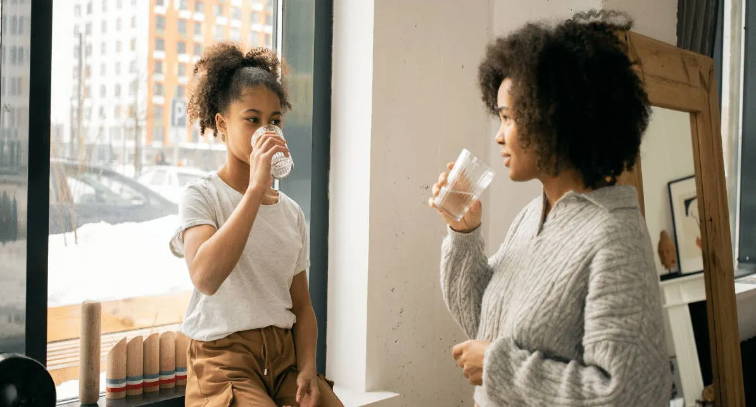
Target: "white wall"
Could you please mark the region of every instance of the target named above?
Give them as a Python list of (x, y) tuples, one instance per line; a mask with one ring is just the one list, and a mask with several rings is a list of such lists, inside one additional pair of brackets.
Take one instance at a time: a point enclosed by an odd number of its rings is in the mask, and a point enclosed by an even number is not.
[(463, 8), (457, 0), (426, 1), (382, 0), (375, 3), (373, 102), (371, 167), (370, 258), (368, 313), (368, 388), (399, 392), (405, 406), (436, 406), (469, 404), (472, 391), (451, 358), (451, 346), (466, 339), (450, 317), (442, 301), (439, 282), (440, 241), (446, 230), (440, 218), (425, 204), (431, 193), (430, 188), (447, 161), (453, 161), (463, 146), (480, 155), (487, 151), (487, 121), (476, 86), (477, 66), (490, 34), (487, 25), (489, 11), (488, 2), (467, 2)]
[(364, 390), (366, 370), (367, 300), (370, 188), (373, 45), (373, 4), (372, 0), (352, 1), (334, 1), (332, 92), (330, 210), (327, 346), (327, 373), (341, 386)]

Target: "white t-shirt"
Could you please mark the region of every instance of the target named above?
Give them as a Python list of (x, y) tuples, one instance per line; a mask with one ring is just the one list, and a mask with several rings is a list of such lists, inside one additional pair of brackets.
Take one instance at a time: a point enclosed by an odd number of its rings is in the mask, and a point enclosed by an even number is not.
[[(219, 339), (239, 331), (273, 326), (290, 329), (297, 319), (291, 310), (292, 304), (290, 289), (293, 277), (309, 267), (309, 242), (304, 213), (297, 203), (281, 192), (278, 203), (271, 205), (261, 205), (244, 249), (237, 264), (213, 296), (204, 295), (194, 288), (181, 328), (184, 334), (195, 340), (208, 341)], [(176, 256), (184, 257), (183, 232), (188, 228), (199, 225), (211, 225), (218, 229), (225, 223), (241, 200), (242, 194), (225, 183), (215, 172), (185, 188), (179, 210), (180, 227), (170, 243), (171, 249)]]

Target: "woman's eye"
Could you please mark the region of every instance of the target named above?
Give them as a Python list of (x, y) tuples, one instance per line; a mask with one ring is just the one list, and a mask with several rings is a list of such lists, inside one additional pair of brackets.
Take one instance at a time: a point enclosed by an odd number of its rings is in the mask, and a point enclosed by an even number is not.
[(252, 118), (246, 119), (250, 122), (254, 124), (258, 124), (259, 123), (259, 119), (255, 117)]
[(280, 127), (281, 121), (280, 119), (273, 119), (272, 121), (271, 119), (271, 124), (275, 125)]

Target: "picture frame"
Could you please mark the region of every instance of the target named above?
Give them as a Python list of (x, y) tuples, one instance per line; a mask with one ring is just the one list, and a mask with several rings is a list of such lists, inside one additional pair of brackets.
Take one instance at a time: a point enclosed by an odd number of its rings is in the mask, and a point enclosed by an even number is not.
[(674, 239), (679, 271), (676, 275), (686, 275), (703, 272), (703, 256), (698, 199), (695, 175), (685, 177), (668, 182), (669, 201), (672, 215)]

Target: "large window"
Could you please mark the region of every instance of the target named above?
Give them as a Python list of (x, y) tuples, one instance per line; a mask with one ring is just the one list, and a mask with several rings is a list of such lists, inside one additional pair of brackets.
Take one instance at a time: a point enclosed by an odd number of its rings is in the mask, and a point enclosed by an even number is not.
[[(231, 22), (216, 18), (231, 9), (232, 17), (248, 14), (263, 7), (261, 13), (274, 14), (273, 6), (262, 0), (215, 0), (210, 8), (193, 1), (169, 2), (182, 10), (194, 10), (194, 31), (188, 31), (186, 16), (169, 12), (156, 0), (125, 2), (119, 10), (117, 2), (108, 2), (108, 13), (81, 0), (53, 2), (54, 33), (76, 33), (53, 37), (51, 129), (56, 136), (51, 139), (47, 310), (48, 369), (54, 377), (60, 399), (78, 397), (78, 369), (79, 306), (85, 299), (102, 302), (102, 322), (103, 354), (113, 342), (148, 328), (155, 332), (178, 329), (192, 289), (184, 261), (171, 255), (167, 243), (178, 224), (177, 213), (182, 188), (219, 167), (225, 159), (225, 147), (212, 136), (196, 138), (182, 115), (186, 101), (188, 80), (201, 49), (219, 40), (241, 39), (237, 32), (251, 32), (251, 24), (242, 20), (232, 31)], [(23, 143), (14, 134), (26, 134), (22, 127), (14, 126), (13, 135), (4, 131), (0, 143), (0, 153), (16, 160), (2, 160), (20, 171), (18, 145)], [(12, 211), (25, 196), (9, 189), (0, 191), (0, 210)], [(119, 19), (155, 22), (127, 27), (109, 23), (117, 11)], [(201, 37), (200, 17), (214, 28), (214, 38)], [(0, 305), (0, 314), (6, 313), (23, 325), (23, 317)], [(242, 47), (267, 46), (261, 36), (258, 42), (249, 37)], [(102, 48), (113, 38), (132, 46)], [(86, 118), (84, 112), (90, 108), (109, 113)], [(88, 56), (74, 50), (94, 47), (98, 51)], [(131, 67), (122, 75), (112, 75), (120, 65)], [(17, 78), (3, 64), (3, 77)], [(262, 30), (273, 34), (273, 26), (262, 26)], [(87, 27), (89, 31), (79, 34), (75, 27)], [(302, 164), (307, 162), (304, 153), (299, 153)], [(128, 87), (130, 92), (109, 91)], [(306, 163), (299, 174), (309, 173)], [(116, 105), (123, 114), (112, 114)], [(160, 53), (149, 52), (152, 44)], [(89, 76), (79, 74), (94, 68)], [(13, 243), (16, 251), (24, 243)], [(87, 87), (98, 91), (86, 94)]]

